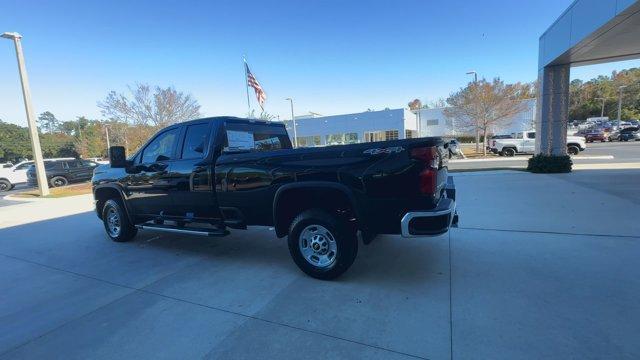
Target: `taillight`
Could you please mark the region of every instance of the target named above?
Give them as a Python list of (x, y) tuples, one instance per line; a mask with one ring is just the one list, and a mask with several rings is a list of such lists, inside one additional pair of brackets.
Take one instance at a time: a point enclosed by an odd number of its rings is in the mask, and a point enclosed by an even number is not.
[(415, 148), (411, 150), (411, 157), (424, 163), (424, 169), (419, 174), (419, 188), (420, 192), (427, 195), (431, 195), (435, 194), (437, 185), (438, 169), (439, 164), (438, 153), (436, 147), (422, 147), (420, 148)]
[(422, 147), (420, 148), (415, 148), (411, 150), (411, 157), (418, 160), (422, 161), (425, 165), (429, 167), (438, 168), (438, 155), (436, 147)]
[(431, 195), (435, 194), (436, 190), (437, 182), (437, 169), (429, 168), (423, 170), (419, 175), (419, 188), (420, 192), (424, 194)]

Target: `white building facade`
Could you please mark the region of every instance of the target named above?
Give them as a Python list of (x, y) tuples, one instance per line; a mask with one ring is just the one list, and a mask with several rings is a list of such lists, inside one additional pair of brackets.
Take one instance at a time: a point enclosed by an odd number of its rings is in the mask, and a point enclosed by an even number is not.
[[(296, 116), (296, 124), (297, 142), (299, 147), (309, 147), (348, 144), (432, 136), (439, 136), (452, 137), (473, 134), (469, 129), (461, 129), (454, 119), (447, 117), (444, 112), (445, 108), (422, 109), (417, 112), (402, 109), (387, 109), (379, 111), (369, 111), (358, 113), (328, 116), (320, 116), (310, 115)], [(522, 101), (526, 104), (523, 111), (505, 122), (503, 126), (497, 127), (490, 132), (494, 134), (510, 134), (514, 132), (529, 130), (534, 127), (535, 109), (536, 103), (535, 99)], [(292, 121), (288, 120), (284, 122), (293, 144), (294, 131)]]
[[(328, 116), (296, 118), (296, 128), (298, 147), (304, 147), (324, 146), (401, 139), (418, 137), (416, 115), (407, 109), (387, 109), (380, 111), (372, 111), (350, 114)], [(288, 132), (293, 141), (294, 131), (292, 121), (284, 121)]]
[[(443, 136), (452, 137), (464, 135), (473, 135), (473, 130), (462, 128), (459, 120), (456, 125), (456, 119), (445, 116), (445, 108), (433, 108), (431, 109), (420, 109), (418, 116), (419, 118), (420, 136)], [(513, 117), (505, 121), (500, 125), (493, 128), (489, 132), (493, 134), (510, 134), (516, 132), (529, 130), (535, 127), (534, 123), (536, 111), (536, 99), (523, 100), (524, 106), (524, 110)]]

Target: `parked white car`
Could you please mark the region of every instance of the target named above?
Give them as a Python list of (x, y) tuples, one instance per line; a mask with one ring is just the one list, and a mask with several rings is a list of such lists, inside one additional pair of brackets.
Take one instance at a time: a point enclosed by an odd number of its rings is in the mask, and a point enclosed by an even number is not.
[(8, 191), (14, 188), (16, 184), (23, 183), (27, 183), (27, 176), (26, 174), (29, 167), (33, 165), (33, 161), (24, 161), (17, 164), (7, 168), (0, 168), (0, 192), (4, 191)]
[[(513, 138), (509, 139), (499, 139), (491, 140), (490, 148), (492, 152), (501, 156), (513, 156), (517, 154), (533, 154), (535, 151), (536, 135), (535, 131), (523, 131), (514, 134)], [(586, 140), (582, 137), (569, 135), (567, 138), (567, 153), (570, 155), (576, 155), (580, 152), (586, 150)]]
[[(27, 170), (35, 163), (32, 161), (24, 161), (7, 168), (0, 168), (0, 192), (8, 191), (14, 188), (16, 184), (25, 183), (28, 181), (27, 174)], [(71, 160), (74, 158), (54, 158), (50, 159), (44, 159), (45, 161), (66, 160)]]

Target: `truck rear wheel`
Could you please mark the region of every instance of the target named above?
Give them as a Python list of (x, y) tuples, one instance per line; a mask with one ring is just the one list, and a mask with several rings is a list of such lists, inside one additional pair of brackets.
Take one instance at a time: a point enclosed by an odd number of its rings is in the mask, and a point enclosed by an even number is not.
[(118, 242), (125, 242), (130, 240), (137, 235), (137, 229), (129, 220), (120, 202), (112, 199), (106, 201), (102, 211), (102, 219), (107, 234), (111, 240)]
[(502, 152), (503, 152), (503, 155), (508, 157), (512, 157), (516, 155), (516, 152), (514, 148), (504, 148)]
[(569, 145), (567, 149), (567, 153), (570, 155), (578, 155), (580, 151), (580, 150), (577, 146), (573, 145)]
[(356, 231), (348, 226), (344, 221), (322, 209), (311, 209), (303, 212), (294, 219), (290, 227), (288, 238), (288, 244), (291, 256), (298, 267), (309, 276), (323, 280), (331, 280), (341, 275), (352, 265), (356, 257), (358, 248)]

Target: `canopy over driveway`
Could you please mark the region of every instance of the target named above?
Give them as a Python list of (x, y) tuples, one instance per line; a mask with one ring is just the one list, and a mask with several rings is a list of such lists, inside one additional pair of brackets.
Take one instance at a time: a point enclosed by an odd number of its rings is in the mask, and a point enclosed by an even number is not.
[(536, 129), (539, 135), (539, 140), (536, 144), (536, 153), (559, 155), (566, 155), (566, 143), (569, 103), (570, 66), (588, 65), (629, 59), (640, 58), (640, 0), (576, 0), (551, 26), (539, 39), (539, 73), (538, 77), (541, 92), (538, 97), (536, 120)]

